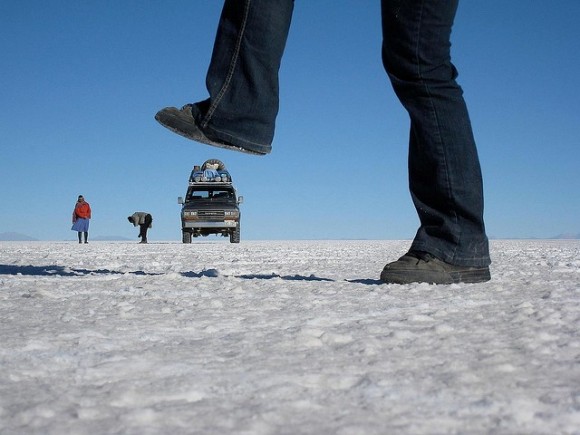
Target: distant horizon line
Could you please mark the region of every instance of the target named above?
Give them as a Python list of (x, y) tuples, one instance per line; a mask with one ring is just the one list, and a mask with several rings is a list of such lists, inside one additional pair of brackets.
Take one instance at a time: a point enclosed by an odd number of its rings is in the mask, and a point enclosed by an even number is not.
[[(334, 240), (341, 241), (411, 241), (411, 238), (359, 238), (355, 237), (351, 238), (344, 237), (342, 238), (287, 238), (275, 239), (267, 238), (263, 239), (255, 238), (246, 238), (241, 241), (330, 241)], [(551, 237), (489, 237), (489, 241), (498, 240), (580, 240), (580, 234), (572, 235), (559, 235)], [(38, 239), (30, 237), (14, 238), (3, 238), (0, 232), (0, 242), (65, 242), (78, 243), (77, 239)], [(89, 239), (89, 242), (125, 242), (140, 243), (130, 238), (119, 236), (96, 236)], [(210, 238), (205, 237), (198, 240), (218, 242), (228, 242), (227, 238), (212, 237)], [(150, 240), (150, 243), (163, 242), (177, 242), (182, 243), (181, 239), (177, 238), (173, 239), (164, 239)]]

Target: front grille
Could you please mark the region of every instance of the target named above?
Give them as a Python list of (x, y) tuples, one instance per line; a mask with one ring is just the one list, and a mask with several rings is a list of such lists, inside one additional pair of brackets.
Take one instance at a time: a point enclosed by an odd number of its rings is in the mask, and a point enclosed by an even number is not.
[(224, 220), (224, 216), (225, 214), (223, 210), (201, 210), (199, 211), (198, 212), (198, 218), (209, 221), (222, 221)]

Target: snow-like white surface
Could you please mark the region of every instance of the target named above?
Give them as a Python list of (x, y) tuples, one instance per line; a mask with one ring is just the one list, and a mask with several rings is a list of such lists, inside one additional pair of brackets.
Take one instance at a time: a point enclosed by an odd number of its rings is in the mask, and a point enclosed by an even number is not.
[(0, 242), (0, 434), (158, 434), (380, 434), (473, 433), (580, 434), (580, 241), (492, 241), (492, 281), (481, 284), (438, 286), (381, 284), (376, 280), (384, 264), (405, 253), (407, 241), (333, 241), (243, 242), (238, 245), (203, 239), (187, 246), (180, 243), (95, 243)]

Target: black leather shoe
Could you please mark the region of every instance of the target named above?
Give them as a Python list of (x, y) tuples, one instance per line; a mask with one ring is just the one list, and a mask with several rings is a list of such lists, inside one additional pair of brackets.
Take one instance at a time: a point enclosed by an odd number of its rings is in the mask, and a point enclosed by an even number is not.
[(397, 261), (387, 264), (382, 271), (380, 278), (384, 283), (405, 284), (419, 282), (434, 284), (477, 283), (489, 281), (491, 278), (490, 272), (488, 267), (471, 267), (452, 265), (441, 260), (426, 252), (418, 251), (410, 251)]

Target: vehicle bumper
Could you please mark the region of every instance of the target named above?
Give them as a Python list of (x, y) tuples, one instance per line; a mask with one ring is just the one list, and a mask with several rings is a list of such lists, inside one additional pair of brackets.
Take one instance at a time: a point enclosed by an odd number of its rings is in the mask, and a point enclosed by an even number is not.
[(182, 228), (234, 228), (239, 224), (235, 221), (210, 222), (199, 221), (187, 221), (182, 223)]

